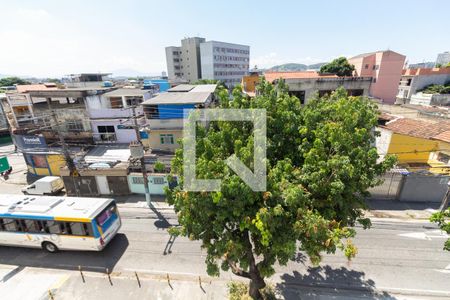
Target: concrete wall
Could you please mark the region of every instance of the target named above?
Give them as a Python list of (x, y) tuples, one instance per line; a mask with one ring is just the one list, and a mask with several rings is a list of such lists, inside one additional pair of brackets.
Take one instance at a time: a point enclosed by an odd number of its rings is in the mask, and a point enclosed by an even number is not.
[(205, 38), (192, 37), (194, 38), (188, 38), (181, 40), (181, 49), (182, 53), (181, 55), (184, 77), (188, 82), (193, 83), (201, 79), (201, 72), (200, 49), (200, 43), (205, 42)]
[(92, 131), (94, 136), (94, 140), (100, 140), (100, 134), (98, 130), (98, 126), (114, 126), (116, 137), (116, 143), (129, 143), (132, 141), (136, 141), (136, 135), (134, 129), (119, 129), (118, 126), (121, 125), (132, 125), (130, 121), (126, 119), (113, 119), (109, 120), (91, 120), (92, 127)]
[[(149, 174), (148, 177), (149, 184), (148, 185), (150, 194), (159, 195), (165, 195), (164, 188), (169, 186), (167, 176), (167, 174)], [(136, 173), (132, 173), (128, 175), (128, 183), (131, 193), (141, 194), (145, 193), (142, 174)], [(162, 181), (156, 182), (154, 178), (159, 178), (160, 181), (162, 177), (163, 182), (161, 185), (160, 182)]]
[(289, 91), (305, 91), (305, 103), (319, 91), (333, 91), (342, 86), (343, 87), (348, 90), (356, 90), (363, 89), (363, 96), (368, 96), (371, 83), (371, 78), (356, 77), (348, 78), (340, 77), (342, 78), (333, 78), (321, 79), (319, 80), (315, 78), (289, 79), (284, 80), (289, 87)]
[(425, 94), (420, 92), (415, 94), (411, 96), (410, 103), (410, 104), (421, 105), (437, 105), (446, 106), (450, 105), (450, 94)]
[[(183, 133), (182, 129), (173, 129), (175, 130), (167, 129), (162, 129), (158, 130), (150, 130), (148, 139), (150, 148), (155, 149), (163, 150), (174, 151), (179, 148), (179, 143), (178, 145), (177, 140), (181, 139), (183, 137)], [(161, 144), (161, 134), (172, 134), (174, 138), (174, 144)]]
[(450, 176), (434, 175), (428, 175), (413, 173), (404, 176), (399, 195), (398, 200), (402, 201), (415, 202), (441, 202), (448, 188), (447, 184), (449, 180)]
[(166, 59), (168, 75), (169, 79), (174, 79), (177, 77), (174, 73), (179, 73), (183, 71), (184, 70), (179, 69), (175, 69), (175, 66), (179, 67), (181, 66), (181, 62), (175, 62), (174, 59), (180, 59), (180, 55), (173, 55), (174, 51), (179, 52), (181, 51), (181, 47), (170, 46), (165, 48), (166, 55)]
[(379, 157), (378, 161), (380, 161), (384, 160), (384, 158), (388, 153), (389, 146), (391, 141), (392, 133), (391, 131), (383, 128), (377, 128), (376, 130), (380, 132), (380, 136), (376, 136), (375, 141), (375, 143)]
[(438, 142), (434, 140), (423, 139), (405, 135), (393, 133), (391, 139), (388, 150), (388, 154), (392, 154), (397, 156), (399, 164), (406, 163), (427, 163), (431, 152), (437, 151), (438, 147)]

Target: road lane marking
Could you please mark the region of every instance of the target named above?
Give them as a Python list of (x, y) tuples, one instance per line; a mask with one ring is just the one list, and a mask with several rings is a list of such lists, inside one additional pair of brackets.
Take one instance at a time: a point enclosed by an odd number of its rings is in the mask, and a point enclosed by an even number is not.
[(412, 232), (408, 233), (398, 234), (398, 236), (411, 238), (424, 240), (441, 239), (446, 239), (450, 237), (448, 234), (443, 231), (439, 230), (431, 230), (433, 231), (423, 232)]

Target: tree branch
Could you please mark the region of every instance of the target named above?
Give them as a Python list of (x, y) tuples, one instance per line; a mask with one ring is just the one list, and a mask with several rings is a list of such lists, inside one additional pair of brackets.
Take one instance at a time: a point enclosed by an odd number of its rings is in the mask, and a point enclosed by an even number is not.
[(227, 263), (228, 263), (231, 269), (232, 273), (238, 276), (244, 277), (250, 279), (251, 279), (250, 274), (247, 272), (237, 267), (236, 264), (228, 259), (227, 258)]

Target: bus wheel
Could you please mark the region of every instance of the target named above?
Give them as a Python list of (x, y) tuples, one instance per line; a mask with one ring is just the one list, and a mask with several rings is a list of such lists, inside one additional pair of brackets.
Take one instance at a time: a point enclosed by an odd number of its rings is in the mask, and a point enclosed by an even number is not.
[(50, 242), (43, 242), (42, 244), (42, 248), (48, 252), (53, 253), (59, 252), (58, 251), (58, 249), (56, 245)]

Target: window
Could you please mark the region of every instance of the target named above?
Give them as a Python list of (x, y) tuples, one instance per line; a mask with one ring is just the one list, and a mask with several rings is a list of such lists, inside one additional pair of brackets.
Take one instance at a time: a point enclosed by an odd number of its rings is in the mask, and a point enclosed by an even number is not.
[(376, 78), (373, 78), (372, 82), (375, 83), (376, 83)]
[(369, 67), (369, 65), (367, 64), (365, 64), (365, 69), (368, 69)]
[(19, 230), (18, 225), (14, 219), (3, 219), (2, 222), (3, 222), (3, 226), (2, 226), (6, 232), (7, 231), (14, 232)]
[(61, 232), (60, 224), (58, 222), (54, 221), (46, 221), (45, 224), (45, 231), (51, 234), (60, 234)]
[(135, 184), (144, 184), (144, 178), (142, 177), (132, 177), (132, 183)]
[(67, 224), (70, 226), (71, 231), (73, 235), (77, 235), (81, 236), (85, 235), (84, 226), (83, 228), (82, 223), (78, 223), (72, 222)]
[(174, 141), (173, 134), (160, 134), (160, 140), (161, 144), (174, 144)]
[(411, 79), (407, 79), (407, 81), (406, 85), (409, 86), (411, 85), (412, 79), (410, 78)]
[(164, 177), (154, 177), (153, 179), (153, 183), (156, 184), (164, 184)]
[(81, 120), (68, 120), (67, 119), (66, 124), (67, 131), (72, 132), (81, 132), (84, 130), (83, 123)]
[(111, 108), (123, 108), (123, 104), (122, 99), (121, 97), (111, 97), (109, 98), (110, 102)]
[(32, 220), (20, 220), (21, 226), (22, 224), (22, 229), (26, 232), (39, 232), (43, 231), (43, 226), (39, 223), (41, 223), (40, 221)]
[(127, 107), (134, 105), (137, 105), (143, 102), (143, 99), (140, 97), (136, 97), (134, 98), (128, 98), (126, 99)]

